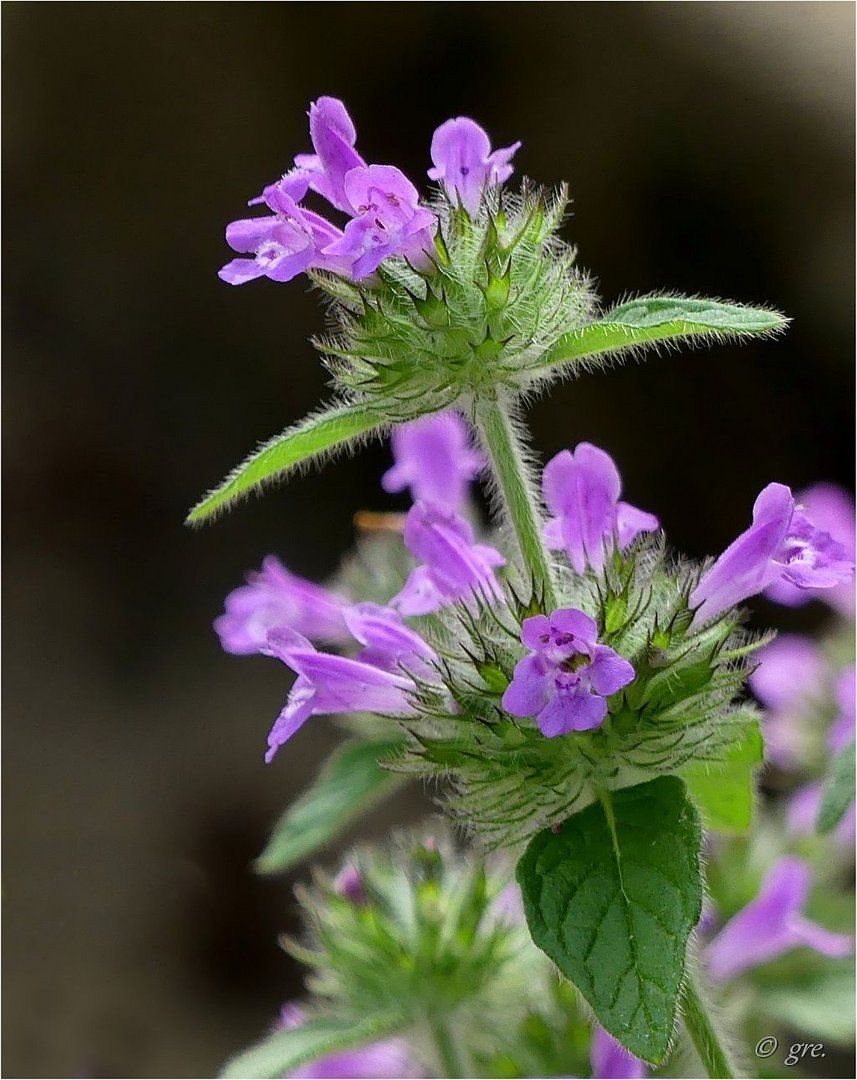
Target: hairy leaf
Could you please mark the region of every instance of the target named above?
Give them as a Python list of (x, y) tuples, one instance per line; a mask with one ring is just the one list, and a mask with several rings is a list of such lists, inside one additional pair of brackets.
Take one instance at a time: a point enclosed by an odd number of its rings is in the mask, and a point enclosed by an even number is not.
[(185, 522), (189, 524), (198, 523), (227, 507), (236, 500), (265, 483), (326, 452), (341, 448), (352, 440), (368, 435), (383, 424), (381, 416), (362, 406), (343, 406), (309, 417), (263, 444), (240, 465), (231, 472), (220, 485), (205, 496), (191, 511)]
[(763, 741), (757, 721), (753, 721), (735, 744), (726, 751), (724, 763), (697, 762), (686, 767), (681, 774), (708, 827), (716, 831), (729, 834), (742, 832), (750, 826), (754, 800), (753, 773), (763, 760)]
[(855, 743), (853, 739), (834, 759), (824, 786), (817, 824), (817, 828), (820, 833), (830, 832), (842, 819), (855, 796)]
[(284, 872), (333, 839), (355, 819), (377, 802), (391, 794), (404, 782), (404, 777), (381, 768), (377, 762), (397, 752), (401, 744), (390, 741), (360, 741), (352, 740), (339, 747), (330, 757), (312, 784), (284, 814), (276, 826), (265, 849), (255, 863), (256, 870), (262, 874), (276, 874)]
[(356, 1048), (391, 1034), (400, 1024), (399, 1018), (390, 1015), (385, 1017), (343, 1018), (314, 1018), (293, 1029), (277, 1031), (227, 1062), (221, 1073), (221, 1077), (245, 1080), (249, 1078), (277, 1078), (291, 1073), (300, 1066), (327, 1055)]
[(569, 332), (559, 339), (547, 356), (532, 369), (536, 375), (540, 369), (554, 367), (573, 361), (627, 349), (691, 338), (706, 338), (710, 340), (771, 334), (784, 329), (789, 321), (785, 317), (771, 310), (704, 299), (654, 296), (641, 298), (619, 305), (594, 322)]
[(698, 860), (701, 841), (699, 819), (678, 777), (664, 777), (602, 796), (602, 800), (572, 817), (556, 833), (549, 829), (534, 837), (518, 865), (517, 876), (523, 892), (527, 920), (533, 940), (571, 980), (593, 1008), (599, 1022), (632, 1053), (652, 1063), (662, 1062), (670, 1046), (685, 966), (688, 937), (700, 916), (702, 891)]

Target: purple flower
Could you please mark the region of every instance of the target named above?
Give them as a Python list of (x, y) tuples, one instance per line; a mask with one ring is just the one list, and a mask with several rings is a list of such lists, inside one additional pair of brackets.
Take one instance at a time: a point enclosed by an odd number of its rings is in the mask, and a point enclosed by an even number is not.
[[(357, 280), (372, 274), (384, 258), (398, 255), (425, 269), (429, 268), (437, 222), (434, 213), (418, 205), (418, 192), (396, 167), (367, 164), (355, 149), (356, 130), (341, 100), (323, 96), (310, 107), (310, 131), (315, 153), (296, 155), (294, 168), (252, 200), (249, 205), (265, 204), (273, 215), (234, 222), (227, 227), (227, 241), (235, 250), (252, 258), (234, 259), (220, 270), (220, 277), (231, 284), (241, 284), (262, 276), (283, 282), (308, 269), (324, 270)], [(298, 205), (310, 189), (326, 198), (332, 206), (352, 217), (343, 232), (319, 215)]]
[(838, 713), (828, 733), (828, 746), (831, 752), (835, 754), (840, 752), (855, 736), (855, 671), (855, 666), (851, 665), (841, 672), (836, 682), (836, 700), (838, 708)]
[[(391, 1038), (372, 1043), (358, 1049), (331, 1054), (300, 1067), (298, 1071), (287, 1074), (284, 1080), (363, 1080), (386, 1080), (390, 1078), (407, 1078), (419, 1075), (414, 1066), (406, 1041), (400, 1038)], [(304, 1011), (298, 1006), (290, 1003), (282, 1008), (277, 1028), (289, 1030), (300, 1027), (305, 1021)]]
[(404, 541), (408, 551), (423, 564), (411, 572), (404, 587), (391, 602), (404, 615), (421, 615), (436, 611), (442, 606), (470, 598), (477, 592), (489, 600), (501, 600), (503, 595), (494, 573), (494, 568), (506, 564), (503, 556), (492, 547), (475, 543), (474, 533), (470, 524), (452, 510), (429, 503), (417, 502), (407, 514), (404, 530)]
[[(792, 836), (813, 836), (817, 830), (817, 823), (823, 796), (823, 784), (819, 781), (804, 785), (796, 790), (789, 798), (786, 811), (786, 830)], [(837, 844), (848, 852), (853, 852), (857, 819), (854, 800), (852, 801), (844, 816), (834, 829), (832, 835)]]
[(402, 670), (420, 677), (431, 677), (432, 665), (437, 659), (435, 652), (417, 632), (406, 626), (397, 611), (366, 602), (347, 609), (344, 620), (353, 636), (364, 648), (356, 659), (385, 671), (402, 674)]
[(845, 548), (827, 533), (815, 528), (801, 508), (797, 506), (789, 487), (773, 482), (763, 489), (754, 504), (752, 525), (731, 544), (703, 576), (690, 598), (691, 606), (697, 608), (693, 624), (699, 626), (783, 578), (799, 588), (829, 588), (850, 580), (854, 572), (854, 563)]
[(294, 168), (273, 184), (267, 186), (259, 196), (250, 201), (250, 205), (266, 203), (274, 209), (270, 202), (277, 192), (284, 193), (299, 203), (311, 188), (337, 209), (351, 214), (351, 208), (344, 192), (344, 180), (350, 169), (366, 167), (366, 162), (356, 151), (356, 129), (343, 103), (338, 99), (324, 96), (310, 104), (309, 117), (310, 133), (315, 153), (297, 155), (294, 159)]
[[(853, 562), (855, 555), (855, 511), (854, 500), (850, 493), (834, 484), (818, 483), (798, 494), (796, 498), (816, 527), (829, 535), (844, 547)], [(800, 606), (815, 598), (823, 599), (846, 617), (853, 618), (855, 613), (855, 592), (852, 584), (842, 584), (821, 590), (801, 588), (783, 578), (771, 584), (765, 591), (767, 597), (788, 606)]]
[(355, 904), (362, 904), (366, 902), (366, 897), (362, 877), (357, 867), (350, 863), (344, 866), (334, 880), (334, 886), (338, 894)]
[(819, 647), (810, 639), (798, 635), (782, 634), (756, 653), (759, 665), (749, 678), (750, 688), (766, 709), (764, 721), (765, 743), (768, 756), (779, 768), (793, 769), (802, 763), (809, 748), (807, 720), (812, 714), (814, 702), (824, 696), (827, 667)]
[(289, 572), (275, 555), (269, 555), (263, 561), (261, 571), (247, 574), (248, 584), (232, 591), (225, 600), (225, 613), (215, 620), (214, 627), (226, 652), (242, 655), (263, 652), (271, 629), (291, 629), (312, 640), (334, 642), (347, 642), (349, 635), (343, 616), (345, 601), (333, 592)]
[(298, 675), (285, 706), (275, 722), (268, 737), (268, 751), (264, 759), (270, 763), (277, 751), (303, 724), (311, 715), (357, 712), (370, 712), (394, 716), (407, 716), (414, 712), (408, 694), (415, 688), (412, 680), (401, 674), (395, 674), (362, 661), (318, 652), (307, 639), (292, 631), (274, 630), (269, 632), (265, 652), (280, 659)]
[(511, 175), (513, 168), (509, 162), (522, 143), (517, 142), (508, 147), (491, 152), (489, 136), (475, 121), (466, 117), (457, 117), (444, 122), (434, 133), (431, 145), (431, 155), (434, 167), (427, 172), (430, 178), (441, 182), (449, 197), (456, 200), (474, 217), (478, 212), (483, 192), (486, 187), (501, 184)]
[(600, 1026), (596, 1026), (593, 1030), (590, 1048), (590, 1057), (593, 1080), (640, 1080), (647, 1075), (647, 1067), (645, 1063), (625, 1049), (616, 1039)]
[(546, 504), (552, 515), (545, 527), (545, 542), (553, 549), (565, 548), (576, 572), (582, 575), (588, 566), (597, 571), (603, 568), (605, 557), (618, 541), (620, 548), (626, 548), (640, 533), (658, 530), (659, 523), (656, 517), (618, 500), (621, 493), (621, 478), (613, 460), (607, 453), (591, 444), (579, 443), (574, 452), (562, 451), (547, 463), (543, 473), (543, 491)]
[(220, 278), (229, 284), (239, 285), (263, 276), (279, 282), (286, 282), (311, 267), (343, 272), (347, 269), (347, 262), (323, 256), (322, 250), (342, 236), (341, 232), (320, 216), (297, 206), (289, 196), (276, 185), (272, 188), (270, 204), (276, 211), (273, 216), (238, 220), (227, 226), (225, 239), (234, 250), (253, 257), (233, 259), (219, 271)]
[(524, 620), (520, 639), (532, 653), (517, 663), (512, 681), (503, 695), (502, 704), (506, 711), (517, 717), (535, 716), (540, 730), (547, 738), (600, 727), (607, 713), (607, 698), (632, 681), (635, 674), (633, 666), (609, 647), (597, 643), (597, 625), (593, 619), (577, 609), (559, 609), (549, 616), (539, 615)]
[(427, 254), (434, 249), (432, 238), (437, 227), (437, 219), (432, 212), (419, 206), (417, 190), (397, 167), (383, 165), (371, 165), (351, 170), (345, 177), (344, 190), (354, 217), (345, 227), (343, 236), (325, 249), (325, 255), (349, 260), (353, 279), (358, 280), (371, 275), (384, 259), (394, 255), (400, 256), (423, 268), (431, 265)]
[(805, 945), (826, 956), (841, 957), (851, 954), (854, 942), (850, 936), (831, 932), (806, 919), (801, 913), (807, 899), (810, 887), (810, 869), (802, 860), (788, 856), (779, 860), (765, 878), (758, 897), (729, 920), (708, 947), (706, 955), (710, 973), (715, 979), (723, 980), (731, 978), (750, 968), (769, 962), (797, 947)]
[(464, 420), (458, 413), (447, 411), (420, 418), (397, 427), (390, 438), (395, 463), (382, 477), (381, 483), (384, 490), (393, 493), (409, 488), (414, 501), (426, 501), (458, 512), (466, 499), (469, 484), (485, 466), (484, 456), (471, 447), (468, 429)]

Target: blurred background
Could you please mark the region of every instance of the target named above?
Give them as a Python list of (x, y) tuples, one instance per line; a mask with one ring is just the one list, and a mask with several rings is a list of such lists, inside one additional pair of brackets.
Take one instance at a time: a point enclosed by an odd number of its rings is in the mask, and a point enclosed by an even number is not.
[[(432, 129), (451, 115), (472, 114), (499, 145), (523, 139), (517, 169), (548, 185), (569, 180), (576, 213), (565, 229), (607, 301), (660, 288), (777, 306), (795, 321), (780, 341), (668, 354), (563, 386), (530, 412), (537, 444), (545, 456), (587, 438), (615, 455), (631, 502), (659, 513), (674, 545), (694, 556), (716, 552), (747, 524), (754, 495), (773, 478), (799, 488), (819, 478), (853, 486), (853, 5), (849, 3), (359, 3), (7, 3), (3, 5), (5, 160), (5, 754), (4, 1076), (211, 1077), (225, 1056), (257, 1036), (299, 985), (275, 935), (292, 924), (291, 881), (262, 881), (249, 870), (273, 823), (338, 737), (326, 720), (311, 724), (266, 769), (264, 736), (288, 689), (288, 671), (264, 659), (225, 656), (210, 627), (226, 593), (271, 550), (302, 575), (327, 576), (351, 541), (354, 510), (400, 506), (378, 489), (389, 454), (381, 445), (248, 503), (214, 525), (192, 533), (181, 525), (186, 509), (257, 443), (303, 415), (325, 394), (324, 376), (307, 341), (323, 318), (304, 281), (229, 289), (215, 274), (229, 256), (222, 228), (308, 144), (305, 109), (321, 93), (344, 97), (356, 121), (363, 154), (424, 178)], [(431, 803), (415, 792), (364, 821), (363, 836), (418, 817)], [(811, 627), (822, 612), (757, 606), (759, 617), (788, 628)]]

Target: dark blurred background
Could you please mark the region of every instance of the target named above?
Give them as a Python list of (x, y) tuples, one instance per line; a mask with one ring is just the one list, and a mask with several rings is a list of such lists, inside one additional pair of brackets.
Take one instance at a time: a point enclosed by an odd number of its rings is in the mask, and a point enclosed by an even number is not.
[[(547, 184), (569, 180), (576, 210), (566, 229), (607, 300), (659, 288), (775, 305), (795, 319), (788, 336), (776, 341), (664, 355), (564, 386), (531, 410), (532, 427), (543, 454), (592, 439), (617, 457), (631, 502), (659, 513), (675, 545), (693, 556), (716, 551), (747, 524), (754, 495), (772, 478), (799, 487), (820, 478), (853, 485), (853, 5), (849, 3), (358, 3), (7, 3), (3, 5), (5, 160), (5, 1076), (212, 1076), (225, 1055), (256, 1037), (298, 984), (275, 939), (292, 918), (291, 882), (258, 880), (248, 868), (273, 822), (338, 736), (326, 720), (309, 725), (269, 769), (262, 764), (265, 736), (288, 688), (287, 670), (267, 660), (224, 656), (209, 626), (226, 592), (271, 549), (302, 574), (327, 576), (351, 539), (353, 511), (394, 505), (377, 487), (388, 456), (381, 446), (250, 502), (213, 526), (192, 533), (181, 525), (186, 508), (258, 442), (310, 410), (326, 389), (308, 340), (323, 318), (304, 282), (226, 287), (215, 274), (229, 255), (222, 228), (308, 144), (305, 109), (321, 93), (344, 97), (358, 125), (362, 153), (424, 178), (432, 129), (450, 115), (473, 114), (501, 146), (522, 137), (517, 169)], [(414, 818), (430, 805), (417, 794), (371, 816), (362, 833)], [(782, 626), (811, 625), (820, 612), (767, 612)]]

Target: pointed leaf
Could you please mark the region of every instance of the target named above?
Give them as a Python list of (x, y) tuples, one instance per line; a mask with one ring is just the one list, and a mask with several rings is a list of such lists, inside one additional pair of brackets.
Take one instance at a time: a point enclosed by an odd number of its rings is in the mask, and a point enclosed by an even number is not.
[(224, 509), (236, 500), (264, 483), (284, 474), (301, 464), (324, 453), (340, 448), (353, 440), (370, 434), (385, 423), (380, 415), (362, 406), (343, 406), (309, 417), (263, 444), (240, 465), (233, 470), (219, 486), (207, 494), (191, 511), (186, 520), (186, 524), (195, 524)]
[(402, 747), (400, 742), (386, 741), (348, 741), (334, 752), (312, 784), (284, 814), (276, 826), (265, 849), (256, 861), (255, 868), (261, 874), (276, 874), (284, 872), (333, 839), (355, 819), (363, 814), (374, 804), (393, 793), (404, 781), (404, 777), (380, 767), (378, 761), (389, 757)]
[(600, 1023), (634, 1055), (656, 1064), (663, 1060), (670, 1046), (684, 973), (688, 937), (700, 916), (702, 896), (699, 862), (701, 835), (699, 820), (682, 782), (672, 775), (601, 796), (602, 800), (570, 818), (557, 833), (547, 829), (533, 838), (517, 867), (517, 877), (522, 889), (527, 920), (533, 940), (546, 953), (588, 1001)]
[(751, 823), (754, 800), (753, 774), (763, 760), (763, 741), (757, 721), (753, 721), (741, 737), (727, 750), (724, 763), (697, 762), (683, 769), (681, 774), (708, 827), (717, 832), (732, 834), (745, 831)]
[(532, 370), (537, 375), (540, 370), (591, 357), (654, 344), (693, 338), (707, 339), (711, 341), (752, 336), (764, 336), (784, 330), (789, 322), (783, 315), (771, 310), (704, 299), (675, 297), (643, 297), (617, 306), (598, 320), (566, 334), (557, 342), (546, 357)]
[(296, 1028), (277, 1031), (227, 1062), (221, 1073), (222, 1078), (241, 1080), (276, 1078), (290, 1074), (300, 1066), (328, 1055), (357, 1048), (392, 1034), (402, 1023), (397, 1016), (350, 1018), (321, 1017), (309, 1020)]
[(842, 819), (855, 796), (855, 743), (853, 739), (834, 759), (824, 786), (817, 824), (818, 833), (827, 833), (834, 829)]

